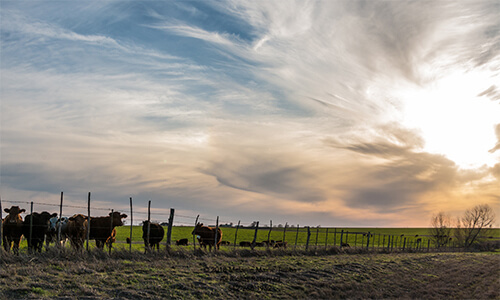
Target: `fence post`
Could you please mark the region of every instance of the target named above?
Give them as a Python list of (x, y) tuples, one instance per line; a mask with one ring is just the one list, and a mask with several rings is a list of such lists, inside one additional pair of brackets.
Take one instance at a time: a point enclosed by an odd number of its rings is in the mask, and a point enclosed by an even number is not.
[(133, 225), (133, 210), (132, 197), (130, 197), (130, 223), (131, 221), (130, 228), (130, 235), (129, 239), (130, 239), (129, 251), (131, 254), (132, 250), (132, 243)]
[(270, 236), (272, 231), (272, 220), (270, 220), (270, 228), (268, 233), (267, 244), (267, 249), (269, 249)]
[[(194, 251), (196, 251), (196, 236), (197, 235), (193, 234), (193, 243)], [(195, 222), (195, 229), (198, 223), (199, 215), (197, 215)], [(201, 249), (201, 244), (200, 247)]]
[(343, 237), (344, 231), (342, 228), (341, 232), (340, 243), (341, 248), (343, 244)]
[(286, 221), (285, 226), (283, 232), (283, 239), (282, 239), (284, 243), (286, 239), (286, 237), (287, 223)]
[(89, 251), (89, 242), (91, 226), (90, 227), (91, 223), (90, 208), (91, 191), (90, 193), (89, 191), (88, 196), (88, 216), (87, 220), (88, 220), (87, 224), (87, 228), (86, 245), (86, 250)]
[(151, 252), (150, 241), (150, 212), (151, 200), (149, 200), (148, 203), (148, 217), (147, 222), (148, 220), (146, 240), (147, 241), (146, 246), (145, 252)]
[[(62, 225), (61, 222), (63, 206), (63, 191), (61, 191), (60, 204), (59, 222), (57, 237), (58, 248), (60, 251), (62, 247), (61, 240), (61, 229)], [(48, 248), (48, 243), (47, 246), (46, 244), (47, 248)]]
[(109, 255), (111, 255), (112, 242), (113, 226), (113, 219), (114, 211), (112, 208), (110, 218), (110, 232), (109, 236), (110, 238), (108, 248)]
[(311, 231), (310, 233), (310, 228), (311, 227), (307, 226), (307, 233), (306, 248), (306, 252), (308, 249), (310, 239)]
[(218, 251), (217, 250), (218, 233), (219, 223), (219, 216), (217, 216), (216, 221), (215, 235), (214, 246), (214, 252)]
[(328, 232), (329, 228), (326, 228), (326, 232), (325, 245), (325, 251), (327, 249), (328, 241)]
[(336, 245), (336, 240), (337, 230), (338, 229), (334, 228), (334, 248)]
[(367, 250), (369, 250), (370, 238), (371, 234), (369, 231), (367, 234)]
[(402, 250), (405, 251), (406, 241), (406, 239), (408, 238), (404, 237), (403, 247)]
[(30, 208), (30, 225), (29, 236), (28, 247), (29, 253), (31, 253), (33, 249), (32, 248), (32, 236), (33, 218), (33, 201), (31, 201)]
[(431, 251), (430, 250), (430, 239), (428, 239), (427, 252)]
[[(0, 224), (0, 252), (2, 248), (1, 248), (3, 240), (3, 224)], [(2, 213), (3, 209), (2, 211), (2, 206), (1, 195), (0, 198), (0, 222), (4, 221), (3, 220)]]
[(167, 242), (166, 240), (167, 251), (170, 251), (171, 243), (171, 239), (173, 223), (175, 211), (175, 209), (171, 208), (170, 210), (170, 214), (168, 222), (167, 235)]
[(355, 234), (354, 248), (358, 247), (357, 246), (357, 239), (358, 233)]
[(237, 224), (235, 235), (233, 247), (234, 248), (236, 247), (237, 239), (238, 230), (240, 226), (240, 221), (242, 220), (239, 220), (238, 222), (238, 226)]
[(295, 242), (294, 250), (296, 249), (298, 240), (299, 230), (299, 224), (297, 224), (297, 228)]
[(319, 227), (317, 227), (316, 234), (315, 248), (317, 248), (318, 243), (319, 231)]
[(255, 225), (255, 229), (254, 238), (251, 244), (251, 249), (253, 250), (256, 244), (257, 235), (259, 226), (259, 221), (257, 221)]

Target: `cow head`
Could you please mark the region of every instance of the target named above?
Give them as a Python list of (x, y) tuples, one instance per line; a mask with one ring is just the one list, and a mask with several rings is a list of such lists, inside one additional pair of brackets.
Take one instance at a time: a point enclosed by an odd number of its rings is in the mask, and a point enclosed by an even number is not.
[(89, 218), (81, 214), (76, 214), (68, 219), (69, 221), (74, 222), (76, 229), (77, 227), (80, 231), (81, 230), (85, 231), (86, 225), (86, 221)]
[(43, 211), (43, 212), (39, 214), (40, 220), (42, 224), (46, 224), (47, 226), (47, 230), (51, 229), (50, 228), (50, 220), (57, 217), (57, 213), (54, 213), (50, 214), (49, 212)]
[(19, 206), (12, 206), (10, 209), (6, 208), (3, 210), (9, 215), (4, 219), (9, 219), (11, 223), (15, 223), (19, 221), (23, 222), (22, 221), (22, 219), (19, 214), (24, 212), (27, 210), (23, 209), (20, 209)]
[(197, 223), (194, 229), (191, 234), (194, 235), (198, 233), (203, 226), (203, 223)]
[(127, 217), (127, 215), (126, 214), (122, 214), (118, 212), (112, 212), (114, 213), (109, 213), (109, 215), (112, 219), (112, 221), (113, 227), (118, 226), (122, 226), (123, 224), (122, 219)]

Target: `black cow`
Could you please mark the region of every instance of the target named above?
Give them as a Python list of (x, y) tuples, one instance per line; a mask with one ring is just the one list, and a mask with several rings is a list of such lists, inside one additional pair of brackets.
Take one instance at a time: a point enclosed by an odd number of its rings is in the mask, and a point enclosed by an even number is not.
[(41, 213), (35, 212), (26, 216), (23, 223), (23, 236), (27, 239), (28, 243), (28, 252), (32, 253), (33, 249), (41, 253), (43, 244), (45, 240), (45, 236), (49, 228), (49, 220), (54, 217), (57, 217), (57, 213), (51, 213), (44, 211)]
[(187, 238), (184, 238), (176, 241), (176, 245), (181, 246), (188, 246), (189, 244), (189, 242)]
[[(144, 221), (142, 226), (143, 234), (142, 238), (143, 238), (145, 246), (145, 251), (154, 250), (155, 246), (159, 252), (160, 243), (164, 237), (164, 229), (160, 224), (156, 223), (152, 223), (148, 221)], [(149, 226), (149, 244), (148, 241), (147, 236), (148, 224)]]

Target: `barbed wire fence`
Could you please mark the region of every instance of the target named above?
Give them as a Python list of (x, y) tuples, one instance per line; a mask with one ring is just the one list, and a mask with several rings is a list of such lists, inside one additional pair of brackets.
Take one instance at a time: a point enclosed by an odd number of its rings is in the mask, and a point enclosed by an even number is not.
[[(330, 247), (336, 247), (346, 249), (363, 249), (377, 251), (463, 251), (460, 247), (450, 241), (445, 245), (435, 245), (431, 236), (417, 236), (394, 235), (360, 231), (350, 231), (345, 228), (315, 227), (283, 224), (273, 226), (272, 220), (268, 224), (262, 225), (258, 220), (243, 225), (239, 219), (236, 226), (234, 220), (225, 219), (219, 220), (219, 215), (214, 219), (199, 215), (193, 216), (175, 213), (175, 209), (171, 208), (168, 212), (157, 208), (151, 214), (151, 199), (147, 208), (134, 208), (132, 196), (130, 198), (130, 207), (128, 213), (130, 224), (124, 225), (130, 227), (130, 233), (128, 238), (129, 252), (133, 251), (132, 245), (142, 243), (142, 241), (133, 240), (134, 228), (139, 229), (146, 219), (148, 223), (146, 232), (143, 237), (146, 252), (151, 251), (149, 247), (151, 222), (167, 227), (166, 238), (164, 242), (167, 251), (171, 250), (173, 230), (174, 227), (193, 227), (200, 222), (212, 226), (219, 228), (234, 228), (226, 239), (222, 240), (223, 245), (235, 249), (248, 247), (253, 250), (261, 247), (299, 250), (303, 249), (307, 251), (312, 249), (316, 251), (322, 249), (326, 250)], [(59, 219), (63, 216), (64, 209), (72, 211), (69, 215), (76, 214), (77, 210), (86, 210), (90, 220), (97, 217), (89, 217), (93, 212), (109, 212), (110, 216), (115, 212), (113, 208), (92, 206), (91, 193), (88, 193), (87, 206), (79, 205), (65, 204), (63, 191), (61, 193), (60, 204), (53, 203), (11, 200), (0, 198), (0, 219), (3, 219), (2, 203), (17, 204), (25, 204), (30, 206), (30, 212), (26, 212), (26, 216), (31, 215), (36, 211), (59, 209)], [(110, 235), (114, 229), (111, 217), (110, 226), (100, 227), (86, 225), (90, 227), (86, 232), (86, 251), (90, 250), (90, 230), (95, 229), (109, 229)], [(238, 239), (238, 235), (246, 237), (251, 236), (250, 231), (253, 231), (253, 240)], [(0, 249), (3, 242), (3, 226), (0, 226)], [(196, 251), (196, 238), (193, 234), (192, 245)], [(59, 228), (56, 241), (61, 241), (61, 232)], [(143, 219), (141, 223), (134, 223), (134, 219)], [(113, 245), (109, 244), (109, 254)], [(30, 221), (30, 239), (32, 225)], [(214, 244), (218, 241), (216, 235)], [(216, 252), (218, 247), (214, 247)]]

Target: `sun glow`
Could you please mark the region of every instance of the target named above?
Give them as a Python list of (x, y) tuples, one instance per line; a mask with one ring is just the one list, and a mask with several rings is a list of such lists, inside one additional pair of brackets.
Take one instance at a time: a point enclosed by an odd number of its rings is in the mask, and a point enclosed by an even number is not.
[(406, 126), (418, 129), (421, 133), (425, 141), (424, 151), (442, 154), (453, 161), (462, 168), (473, 168), (485, 165), (491, 166), (499, 161), (499, 153), (493, 153), (487, 152), (496, 145), (496, 138), (494, 130), (495, 124), (500, 123), (500, 104), (479, 94), (494, 85), (494, 77), (486, 72), (470, 71), (472, 72), (457, 72), (441, 78), (428, 85), (402, 91), (401, 97), (404, 103), (403, 122)]

